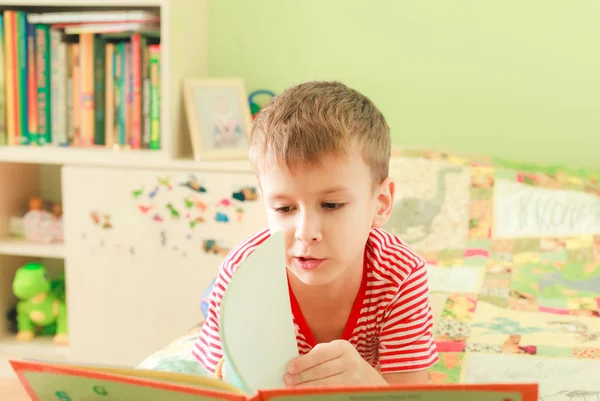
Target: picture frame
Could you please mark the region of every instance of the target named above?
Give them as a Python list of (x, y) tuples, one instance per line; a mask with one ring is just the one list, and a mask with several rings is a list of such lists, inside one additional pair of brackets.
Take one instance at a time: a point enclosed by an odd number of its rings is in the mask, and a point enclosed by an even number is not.
[(221, 160), (235, 160), (248, 159), (248, 139), (252, 123), (251, 112), (244, 81), (239, 78), (192, 78), (183, 80), (183, 88), (184, 104), (193, 152), (194, 161)]

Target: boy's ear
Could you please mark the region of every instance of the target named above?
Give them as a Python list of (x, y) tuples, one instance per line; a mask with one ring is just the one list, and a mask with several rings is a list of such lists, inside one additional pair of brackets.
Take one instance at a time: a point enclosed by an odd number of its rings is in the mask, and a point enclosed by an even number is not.
[(395, 192), (395, 184), (392, 178), (388, 176), (379, 186), (376, 193), (377, 197), (376, 202), (377, 207), (373, 222), (373, 226), (379, 228), (384, 226), (388, 221), (391, 215), (393, 209)]

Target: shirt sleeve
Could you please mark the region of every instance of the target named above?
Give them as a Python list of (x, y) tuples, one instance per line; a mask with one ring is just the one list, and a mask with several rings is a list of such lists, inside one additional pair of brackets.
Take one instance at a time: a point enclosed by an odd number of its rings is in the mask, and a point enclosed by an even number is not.
[(219, 377), (218, 371), (222, 365), (223, 354), (221, 341), (219, 333), (219, 322), (221, 302), (226, 289), (230, 282), (233, 275), (237, 268), (250, 253), (263, 241), (269, 236), (269, 230), (266, 229), (259, 232), (243, 241), (226, 256), (221, 265), (210, 295), (209, 300), (208, 313), (197, 340), (192, 349), (192, 353), (196, 359), (200, 362), (211, 375)]
[(219, 332), (219, 317), (221, 301), (229, 280), (227, 269), (221, 268), (214, 284), (209, 300), (208, 314), (200, 332), (199, 336), (194, 345), (192, 352), (195, 357), (204, 367), (210, 374), (215, 375), (218, 366), (223, 356), (221, 342)]
[(431, 307), (428, 296), (429, 290), (426, 266), (420, 257), (417, 265), (410, 272), (391, 301), (386, 312), (386, 319), (382, 326), (379, 343), (379, 354), (381, 373), (391, 373), (415, 371), (429, 368), (438, 361), (438, 354), (432, 333), (433, 321)]

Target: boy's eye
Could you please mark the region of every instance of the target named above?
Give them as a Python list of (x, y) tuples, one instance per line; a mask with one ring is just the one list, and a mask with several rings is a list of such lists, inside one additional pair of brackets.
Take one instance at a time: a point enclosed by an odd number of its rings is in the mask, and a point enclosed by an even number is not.
[(293, 209), (293, 207), (291, 206), (282, 206), (280, 207), (275, 207), (274, 210), (278, 213), (283, 214), (290, 213)]
[(326, 202), (322, 204), (322, 207), (329, 210), (333, 210), (341, 208), (343, 205), (343, 203), (336, 203), (330, 202)]

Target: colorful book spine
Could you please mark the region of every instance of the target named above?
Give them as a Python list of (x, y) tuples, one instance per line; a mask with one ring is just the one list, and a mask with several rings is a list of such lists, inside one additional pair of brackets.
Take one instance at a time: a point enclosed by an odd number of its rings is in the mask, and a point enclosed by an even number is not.
[(126, 41), (125, 46), (125, 77), (124, 81), (125, 85), (125, 114), (126, 118), (125, 122), (126, 132), (126, 146), (131, 148), (132, 140), (132, 119), (133, 97), (133, 90), (132, 67), (132, 60), (131, 43)]
[(51, 82), (50, 29), (48, 25), (41, 24), (37, 24), (35, 28), (36, 30), (36, 71), (37, 75), (38, 117), (38, 143), (42, 145), (52, 143), (51, 122)]
[(72, 116), (71, 120), (72, 122), (72, 135), (71, 144), (78, 147), (81, 143), (80, 119), (81, 103), (81, 86), (80, 59), (79, 54), (80, 47), (79, 43), (73, 43), (71, 46), (72, 88), (72, 106), (71, 110)]
[(27, 29), (27, 44), (28, 48), (27, 73), (27, 83), (28, 117), (28, 129), (29, 143), (33, 145), (38, 143), (38, 97), (37, 92), (36, 59), (36, 30), (34, 24), (28, 24)]
[(73, 126), (74, 128), (72, 114), (73, 116), (73, 61), (72, 63), (73, 55), (73, 43), (65, 43), (65, 58), (66, 80), (65, 96), (66, 112), (67, 117), (65, 127), (66, 125), (66, 144), (68, 145), (72, 144), (74, 133)]
[(150, 119), (151, 123), (150, 142), (150, 149), (160, 149), (161, 144), (160, 129), (161, 95), (160, 94), (161, 87), (160, 82), (160, 61), (161, 57), (160, 52), (160, 44), (153, 44), (149, 46), (150, 70)]
[(93, 141), (94, 145), (105, 145), (105, 103), (106, 93), (105, 95), (106, 85), (105, 79), (106, 71), (106, 41), (101, 35), (94, 35), (93, 46), (94, 72), (93, 70), (94, 88), (94, 100), (93, 104), (94, 110), (94, 136)]
[(4, 15), (0, 13), (0, 146), (4, 146), (8, 144), (8, 141), (6, 127), (6, 102), (5, 69), (5, 47), (4, 42), (5, 38), (4, 31)]
[(80, 35), (79, 41), (80, 47), (80, 83), (81, 87), (80, 112), (80, 132), (81, 146), (92, 146), (94, 143), (94, 130), (95, 126), (94, 107), (94, 34), (90, 33), (85, 33)]
[(131, 59), (132, 60), (131, 64), (132, 68), (131, 72), (132, 88), (131, 86), (132, 108), (132, 124), (131, 145), (133, 149), (140, 149), (142, 146), (142, 77), (141, 63), (142, 51), (142, 38), (140, 33), (133, 33), (131, 36), (131, 50), (132, 54)]
[(17, 37), (17, 58), (18, 60), (17, 75), (18, 119), (20, 138), (20, 143), (26, 145), (30, 143), (28, 124), (28, 92), (27, 88), (28, 76), (28, 51), (27, 14), (22, 11), (16, 11)]
[(112, 118), (113, 122), (112, 131), (113, 141), (112, 146), (117, 147), (119, 143), (119, 101), (120, 97), (119, 80), (121, 66), (120, 59), (119, 44), (116, 42), (114, 46), (113, 57), (112, 79), (113, 85), (113, 94), (114, 98), (112, 110), (113, 117)]
[(60, 128), (61, 120), (59, 116), (60, 111), (59, 106), (60, 78), (59, 57), (59, 47), (61, 40), (61, 35), (60, 30), (50, 27), (49, 33), (50, 37), (50, 104), (52, 105), (51, 110), (51, 134), (53, 144), (57, 146), (59, 139), (58, 135)]
[(151, 130), (150, 117), (150, 74), (149, 51), (148, 43), (142, 46), (142, 148), (146, 149), (150, 149), (150, 134)]
[(16, 44), (16, 26), (15, 11), (7, 10), (4, 15), (5, 57), (6, 101), (6, 118), (7, 140), (9, 146), (20, 145), (19, 132), (17, 100), (17, 67)]
[(119, 145), (123, 146), (127, 144), (126, 119), (126, 86), (125, 82), (126, 72), (126, 42), (119, 42), (119, 67), (116, 74), (115, 80), (117, 87), (117, 91), (118, 122), (119, 130), (118, 141)]
[(104, 129), (105, 141), (105, 147), (112, 147), (114, 144), (114, 118), (115, 100), (114, 77), (114, 62), (115, 44), (108, 42), (105, 47), (105, 85), (106, 89), (105, 96), (105, 125)]
[(67, 44), (64, 42), (61, 34), (60, 40), (58, 44), (58, 84), (59, 86), (57, 103), (58, 111), (57, 115), (59, 119), (58, 130), (56, 133), (56, 140), (54, 140), (54, 133), (53, 136), (53, 141), (59, 146), (68, 146), (68, 137), (67, 130), (68, 124), (67, 122), (70, 118), (70, 110), (67, 106)]

